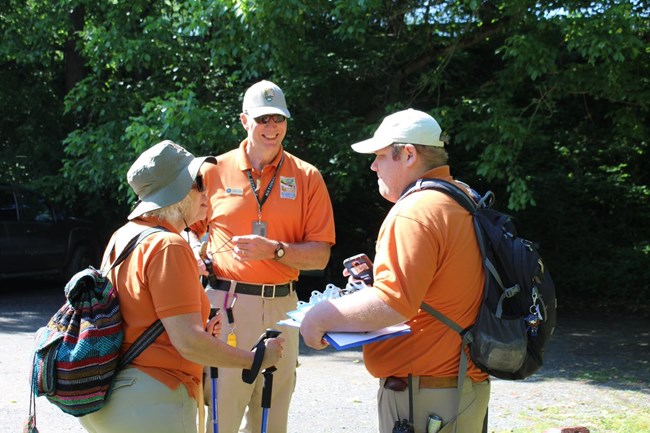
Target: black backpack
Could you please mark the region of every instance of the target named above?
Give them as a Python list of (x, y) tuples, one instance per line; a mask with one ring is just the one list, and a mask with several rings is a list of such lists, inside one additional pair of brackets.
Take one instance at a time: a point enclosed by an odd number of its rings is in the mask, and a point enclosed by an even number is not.
[(405, 190), (402, 197), (421, 190), (434, 189), (450, 196), (473, 215), (474, 226), (485, 269), (484, 297), (476, 322), (464, 329), (431, 306), (423, 302), (421, 308), (460, 334), (463, 341), (460, 363), (459, 376), (464, 378), (468, 366), (464, 351), (467, 345), (472, 360), (481, 370), (495, 377), (508, 380), (526, 379), (542, 367), (544, 351), (556, 325), (556, 301), (555, 286), (535, 244), (518, 236), (513, 221), (509, 216), (490, 208), (494, 201), (494, 196), (491, 191), (481, 197), (468, 187), (466, 192), (455, 184), (438, 179), (420, 179)]

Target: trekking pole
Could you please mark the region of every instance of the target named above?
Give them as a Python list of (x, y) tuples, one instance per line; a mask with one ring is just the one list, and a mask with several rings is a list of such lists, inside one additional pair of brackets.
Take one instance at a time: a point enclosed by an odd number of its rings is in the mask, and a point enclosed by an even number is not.
[[(210, 367), (210, 373), (212, 393), (212, 412), (211, 410), (213, 429), (213, 433), (218, 433), (218, 413), (217, 390), (218, 367)], [(219, 310), (218, 308), (211, 308), (210, 313), (210, 320), (216, 315)]]
[[(262, 418), (261, 433), (267, 433), (268, 416), (268, 412), (271, 406), (272, 389), (273, 381), (273, 372), (277, 370), (275, 366), (267, 367), (262, 373), (264, 377), (264, 379), (261, 405), (263, 410)], [(271, 329), (267, 329), (265, 337), (266, 339), (271, 338), (275, 338), (280, 335), (280, 331)]]
[(217, 281), (214, 271), (211, 258), (207, 255), (207, 243), (203, 242), (200, 249), (199, 256), (204, 263), (208, 273), (208, 277), (202, 277), (204, 280), (204, 287), (208, 288), (216, 289)]
[[(217, 391), (218, 367), (210, 367), (210, 372), (212, 395), (212, 409), (211, 413), (213, 428), (213, 433), (218, 433), (218, 418), (217, 395)], [(207, 254), (207, 242), (202, 242), (199, 254), (205, 265), (208, 275), (205, 286), (212, 288), (216, 288), (216, 278), (213, 270), (212, 261)], [(211, 308), (209, 317), (210, 319), (214, 318), (219, 310), (219, 308)]]

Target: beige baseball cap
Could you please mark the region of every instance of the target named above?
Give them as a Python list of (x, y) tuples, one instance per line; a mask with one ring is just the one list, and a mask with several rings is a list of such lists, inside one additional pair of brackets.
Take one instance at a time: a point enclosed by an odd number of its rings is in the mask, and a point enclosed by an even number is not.
[(408, 109), (386, 116), (374, 134), (372, 138), (356, 143), (351, 146), (354, 151), (361, 153), (373, 153), (394, 143), (407, 143), (427, 146), (444, 147), (444, 142), (440, 140), (441, 130), (440, 126), (434, 118), (428, 114), (414, 109)]
[(288, 118), (292, 117), (291, 116), (286, 104), (285, 96), (281, 89), (275, 84), (269, 81), (263, 80), (251, 86), (245, 93), (243, 101), (243, 112), (254, 118), (268, 114), (281, 114)]
[(211, 156), (195, 157), (184, 148), (169, 140), (165, 140), (153, 146), (142, 153), (131, 166), (127, 174), (127, 181), (140, 200), (138, 204), (128, 217), (129, 221), (147, 212), (166, 207), (181, 201), (189, 192), (193, 184), (201, 166), (205, 162), (217, 164), (216, 158)]

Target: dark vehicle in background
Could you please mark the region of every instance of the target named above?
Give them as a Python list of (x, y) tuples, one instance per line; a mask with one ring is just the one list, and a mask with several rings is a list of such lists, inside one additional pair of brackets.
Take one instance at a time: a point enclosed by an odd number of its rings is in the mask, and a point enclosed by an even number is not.
[(23, 187), (0, 183), (0, 280), (19, 277), (38, 277), (53, 276), (67, 281), (75, 273), (89, 265), (98, 266), (101, 258), (101, 237), (98, 229), (91, 222), (67, 216), (52, 207), (43, 195)]

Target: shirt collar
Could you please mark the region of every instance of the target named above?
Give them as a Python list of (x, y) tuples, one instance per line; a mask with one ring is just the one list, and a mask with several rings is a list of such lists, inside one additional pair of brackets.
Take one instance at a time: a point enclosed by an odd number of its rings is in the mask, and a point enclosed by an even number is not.
[[(237, 162), (238, 169), (242, 171), (252, 170), (253, 168), (251, 163), (246, 152), (246, 150), (249, 144), (248, 141), (248, 137), (240, 143), (238, 151)], [(273, 160), (269, 165), (270, 165), (277, 169), (277, 167), (281, 159), (284, 152), (283, 146), (281, 146), (280, 150)]]

